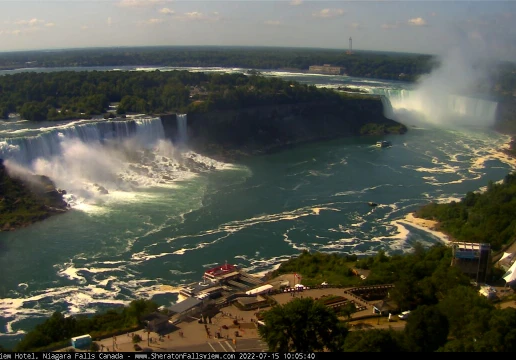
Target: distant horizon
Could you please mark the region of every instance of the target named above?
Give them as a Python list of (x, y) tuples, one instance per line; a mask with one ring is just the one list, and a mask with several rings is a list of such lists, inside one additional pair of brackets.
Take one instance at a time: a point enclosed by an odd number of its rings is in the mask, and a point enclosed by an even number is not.
[[(288, 49), (311, 50), (340, 51), (345, 52), (349, 49), (341, 48), (311, 47), (292, 46), (260, 45), (129, 45), (125, 46), (93, 46), (89, 47), (49, 48), (20, 49), (16, 50), (0, 50), (0, 54), (4, 54), (30, 52), (76, 51), (91, 50), (105, 50), (128, 49), (152, 48), (156, 49), (179, 48), (228, 48), (237, 49), (241, 48), (246, 49), (265, 49), (269, 48), (276, 49)], [(365, 52), (376, 53), (416, 55), (433, 56), (438, 56), (438, 54), (425, 53), (402, 51), (376, 50), (370, 49), (353, 49), (353, 52)]]
[[(516, 1), (425, 1), (421, 0), (401, 1), (292, 0), (276, 1), (240, 0), (199, 0), (195, 1), (177, 0), (72, 0), (66, 1), (44, 0), (18, 0), (14, 1), (0, 1), (0, 54), (22, 51), (43, 51), (75, 49), (187, 46), (302, 48), (332, 49), (383, 52), (447, 56), (458, 47), (469, 57), (479, 54), (495, 59), (516, 59)], [(348, 40), (351, 36), (353, 40), (352, 47)]]

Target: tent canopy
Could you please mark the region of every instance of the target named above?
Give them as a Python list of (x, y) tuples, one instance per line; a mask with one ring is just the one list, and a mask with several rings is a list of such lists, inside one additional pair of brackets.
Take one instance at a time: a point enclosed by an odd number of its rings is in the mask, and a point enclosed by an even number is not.
[(505, 283), (509, 283), (515, 280), (516, 280), (516, 262), (514, 262), (508, 271), (504, 274), (503, 279), (507, 282)]
[(505, 259), (511, 260), (514, 255), (515, 254), (511, 253), (505, 252), (499, 261), (503, 261)]

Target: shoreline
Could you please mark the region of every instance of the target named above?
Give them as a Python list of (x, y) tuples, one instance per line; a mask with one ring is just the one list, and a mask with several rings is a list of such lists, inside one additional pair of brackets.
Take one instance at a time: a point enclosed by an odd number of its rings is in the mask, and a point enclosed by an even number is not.
[[(439, 229), (439, 221), (420, 218), (414, 215), (417, 213), (414, 211), (409, 213), (402, 218), (394, 221), (397, 223), (404, 225), (409, 225), (433, 235), (439, 239), (445, 244), (449, 244), (458, 241), (450, 235), (444, 232)], [(513, 145), (516, 145), (516, 142), (513, 136), (510, 136), (509, 140), (498, 149), (493, 152), (493, 154), (482, 157), (476, 160), (472, 165), (472, 167), (482, 167), (485, 162), (491, 160), (495, 159), (510, 166), (514, 172), (516, 169), (516, 158), (512, 156), (509, 152), (513, 149)], [(482, 188), (481, 188), (476, 191), (482, 191)]]
[(451, 236), (443, 232), (438, 229), (439, 223), (438, 221), (431, 220), (420, 218), (415, 216), (415, 212), (411, 212), (401, 219), (395, 221), (403, 226), (404, 225), (408, 225), (431, 234), (441, 240), (443, 243), (448, 244), (455, 241)]

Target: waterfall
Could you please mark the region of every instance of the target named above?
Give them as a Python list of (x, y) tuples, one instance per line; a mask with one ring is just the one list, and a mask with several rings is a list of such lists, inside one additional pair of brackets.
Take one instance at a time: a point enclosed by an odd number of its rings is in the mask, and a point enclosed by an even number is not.
[(188, 139), (187, 124), (187, 114), (177, 114), (176, 117), (177, 120), (178, 138), (179, 143), (184, 144), (186, 144)]
[(147, 118), (145, 119), (135, 119), (119, 121), (81, 121), (63, 125), (25, 131), (21, 134), (14, 132), (8, 137), (0, 139), (0, 158), (11, 160), (23, 166), (30, 166), (36, 159), (41, 158), (47, 159), (61, 155), (63, 150), (62, 145), (65, 141), (77, 140), (86, 145), (116, 144), (119, 140), (134, 139), (141, 147), (149, 147), (159, 140), (164, 138), (164, 131), (160, 118)]
[(378, 88), (369, 89), (372, 94), (381, 95), (384, 106), (384, 113), (386, 117), (393, 118), (407, 112), (413, 112), (423, 116), (426, 120), (434, 123), (449, 124), (450, 121), (456, 123), (472, 125), (492, 125), (495, 121), (497, 109), (497, 102), (484, 99), (454, 94), (441, 93), (422, 88), (417, 90)]

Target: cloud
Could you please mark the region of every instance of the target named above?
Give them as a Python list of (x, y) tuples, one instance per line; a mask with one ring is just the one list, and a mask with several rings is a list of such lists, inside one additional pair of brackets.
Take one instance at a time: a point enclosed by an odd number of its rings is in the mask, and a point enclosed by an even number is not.
[(437, 15), (437, 13), (436, 12), (432, 12), (431, 11), (430, 16), (432, 16), (432, 17)]
[(140, 22), (140, 24), (145, 25), (154, 25), (162, 23), (164, 21), (163, 19), (155, 18), (150, 18), (152, 19), (145, 20)]
[(54, 27), (55, 25), (55, 23), (49, 22), (50, 23), (46, 23), (45, 26), (48, 27)]
[(107, 25), (110, 26), (112, 25), (112, 19), (113, 18), (109, 17), (107, 19)]
[(146, 7), (164, 4), (169, 3), (173, 0), (121, 0), (118, 2), (118, 6), (123, 7), (129, 8), (140, 7)]
[(277, 20), (268, 20), (264, 22), (267, 25), (276, 25), (276, 26), (281, 24), (281, 22)]
[(20, 20), (15, 22), (16, 25), (23, 25), (34, 26), (40, 23), (42, 23), (45, 21), (40, 19), (32, 18), (34, 19), (26, 20)]
[(327, 9), (323, 9), (318, 12), (312, 14), (314, 17), (329, 18), (340, 16), (341, 16), (346, 12), (342, 9), (335, 9), (325, 8)]
[(220, 17), (218, 12), (213, 12), (211, 17), (209, 14), (207, 14), (203, 13), (195, 11), (194, 12), (190, 12), (186, 13), (181, 16), (177, 16), (176, 19), (186, 21), (216, 21), (220, 20)]
[(82, 31), (83, 30), (86, 30), (90, 28), (86, 25), (85, 25), (81, 26)]
[(297, 6), (302, 4), (303, 2), (303, 0), (291, 0), (289, 4), (293, 6)]
[(417, 26), (425, 26), (427, 25), (426, 21), (422, 18), (420, 17), (416, 17), (418, 18), (413, 18), (408, 20), (408, 24), (410, 25)]
[(158, 11), (163, 14), (170, 15), (175, 13), (174, 11), (168, 8), (163, 8)]
[(11, 35), (15, 35), (15, 36), (32, 33), (42, 30), (38, 27), (31, 27), (29, 28), (20, 29), (12, 30), (2, 30), (1, 29), (0, 34)]
[(387, 30), (397, 29), (399, 27), (399, 23), (395, 23), (393, 24), (384, 24), (380, 27), (382, 27), (382, 29)]
[(362, 29), (363, 27), (360, 23), (356, 22), (352, 22), (354, 23), (349, 24), (349, 27), (353, 29)]

